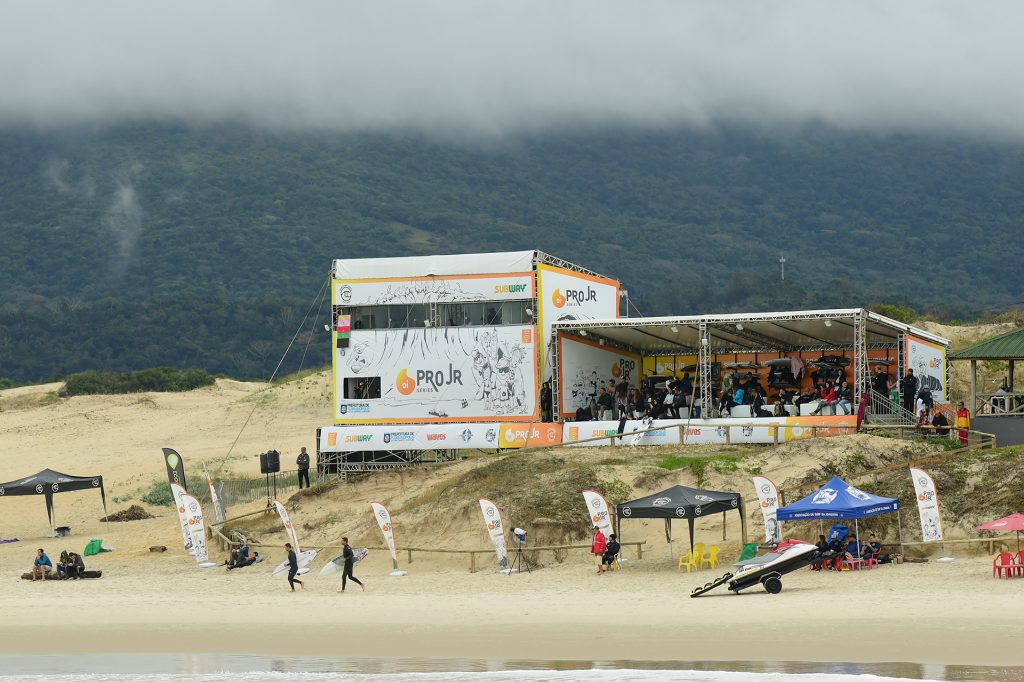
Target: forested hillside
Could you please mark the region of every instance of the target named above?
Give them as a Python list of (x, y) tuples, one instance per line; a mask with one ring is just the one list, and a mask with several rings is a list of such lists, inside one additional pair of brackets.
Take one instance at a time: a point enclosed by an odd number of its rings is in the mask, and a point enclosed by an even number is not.
[[(951, 318), (969, 319), (1024, 299), (1020, 224), (1024, 211), (1024, 147), (952, 138), (851, 134), (815, 127), (790, 132), (582, 130), (500, 140), (441, 140), (412, 135), (344, 135), (321, 132), (268, 133), (237, 126), (200, 128), (140, 124), (100, 130), (0, 131), (0, 379), (38, 380), (86, 369), (117, 371), (160, 365), (191, 366), (241, 377), (268, 376), (326, 277), (332, 258), (538, 248), (620, 278), (643, 314), (685, 313), (893, 303)], [(294, 369), (308, 340), (306, 365), (326, 362), (329, 343), (323, 331), (302, 336), (285, 370)], [(786, 256), (786, 281), (780, 282), (781, 255)]]

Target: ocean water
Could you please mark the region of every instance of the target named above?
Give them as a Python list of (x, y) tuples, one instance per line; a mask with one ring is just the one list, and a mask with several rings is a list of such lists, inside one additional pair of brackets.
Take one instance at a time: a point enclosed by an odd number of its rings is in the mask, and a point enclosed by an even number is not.
[(477, 660), (453, 659), (355, 659), (202, 654), (124, 654), (120, 655), (0, 655), (0, 680), (19, 682), (440, 682), (717, 682), (881, 682), (892, 680), (914, 680), (1000, 682), (1024, 682), (1024, 668), (1005, 668), (896, 663), (877, 664), (774, 662), (692, 662)]

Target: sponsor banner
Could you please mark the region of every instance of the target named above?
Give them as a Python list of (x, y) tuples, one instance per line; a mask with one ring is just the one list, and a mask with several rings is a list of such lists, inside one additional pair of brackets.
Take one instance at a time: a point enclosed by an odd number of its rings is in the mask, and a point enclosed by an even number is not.
[(590, 525), (598, 527), (607, 539), (613, 531), (608, 503), (604, 496), (595, 491), (589, 490), (585, 490), (582, 494), (584, 498), (586, 507), (590, 518)]
[(499, 432), (499, 448), (515, 448), (545, 446), (561, 444), (562, 440), (562, 423), (533, 423), (529, 424), (515, 422), (501, 424)]
[(780, 506), (780, 496), (776, 485), (770, 479), (760, 476), (753, 476), (753, 482), (758, 498), (763, 516), (765, 532), (765, 543), (770, 544), (778, 544), (781, 540), (781, 529), (776, 513)]
[(507, 557), (504, 532), (504, 528), (502, 522), (500, 512), (495, 503), (485, 498), (480, 498), (479, 502), (482, 512), (485, 524), (490, 538), (494, 546), (496, 555), (499, 565), (504, 569), (507, 565)]
[(377, 425), (322, 427), (320, 435), (319, 452), (384, 451), (439, 449), (496, 449), (500, 447), (516, 447), (500, 445), (500, 433), (503, 426), (513, 426), (518, 429), (525, 429), (528, 425), (511, 423), (504, 425), (498, 422), (474, 422), (458, 424)]
[(573, 418), (579, 408), (588, 409), (596, 401), (602, 387), (607, 387), (609, 379), (617, 384), (624, 379), (631, 388), (639, 386), (641, 367), (641, 356), (609, 347), (587, 340), (558, 333), (559, 355), (558, 380), (561, 417)]
[(931, 389), (934, 401), (943, 401), (947, 399), (946, 386), (946, 347), (912, 336), (908, 334), (905, 338), (905, 360), (907, 369), (912, 369), (919, 383), (919, 389), (926, 386)]
[(373, 511), (375, 519), (384, 537), (385, 542), (390, 552), (393, 562), (393, 567), (397, 569), (397, 558), (395, 541), (392, 521), (390, 513), (383, 505), (377, 502), (371, 502), (371, 507)]
[(205, 525), (202, 507), (197, 498), (187, 493), (181, 493), (181, 506), (179, 512), (188, 528), (191, 541), (192, 551), (198, 563), (207, 562), (208, 556), (205, 534)]
[(938, 504), (937, 489), (933, 478), (924, 469), (912, 468), (910, 470), (916, 494), (923, 539), (926, 542), (943, 540), (940, 511)]
[(281, 519), (292, 547), (297, 555), (301, 552), (296, 531), (293, 526), (289, 516), (283, 504), (274, 499), (274, 505)]
[[(731, 419), (655, 420), (647, 429), (654, 426), (655, 430), (642, 436), (638, 445), (692, 444), (721, 444), (730, 443), (768, 444), (776, 442), (773, 426), (778, 430), (778, 442), (809, 438), (814, 432), (813, 427), (818, 427), (817, 436), (838, 435), (851, 432), (851, 427), (855, 427), (855, 416), (766, 418), (753, 421), (749, 419)], [(590, 421), (586, 422), (564, 422), (563, 427), (563, 443), (585, 446), (606, 446), (611, 444), (610, 437), (618, 435), (619, 421)], [(627, 420), (623, 435), (645, 428), (642, 422), (637, 420)], [(632, 440), (616, 439), (616, 444), (633, 444)], [(594, 438), (602, 440), (579, 443)]]
[(215, 510), (216, 523), (221, 523), (226, 519), (220, 499), (217, 493), (212, 479), (204, 463), (204, 473), (207, 481), (212, 503)]
[(374, 305), (384, 305), (521, 300), (534, 298), (534, 277), (532, 273), (511, 273), (412, 278), (355, 280), (333, 280), (334, 304), (347, 307)]
[[(445, 422), (523, 419), (538, 418), (536, 327), (524, 325), (456, 327), (391, 330), (352, 331), (350, 348), (335, 349), (335, 423), (361, 423)], [(361, 379), (369, 386), (379, 381), (380, 395), (374, 398), (357, 398)]]
[(187, 483), (184, 470), (183, 459), (179, 453), (172, 449), (168, 448), (162, 448), (163, 456), (170, 484), (177, 484), (187, 491)]
[(539, 263), (537, 268), (540, 333), (542, 337), (541, 352), (543, 362), (544, 380), (550, 379), (552, 372), (550, 354), (545, 351), (551, 339), (552, 325), (557, 322), (596, 319), (610, 319), (619, 317), (619, 285), (617, 281), (576, 272)]
[(183, 487), (175, 483), (171, 483), (170, 486), (174, 500), (175, 509), (176, 509), (183, 538), (183, 543), (186, 551), (194, 554), (194, 550), (183, 498), (187, 493)]

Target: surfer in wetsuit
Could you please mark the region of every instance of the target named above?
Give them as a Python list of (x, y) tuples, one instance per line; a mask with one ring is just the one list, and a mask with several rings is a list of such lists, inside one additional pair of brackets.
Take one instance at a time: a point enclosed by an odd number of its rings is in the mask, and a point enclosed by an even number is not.
[(343, 555), (344, 562), (342, 580), (342, 588), (338, 591), (344, 594), (346, 586), (346, 581), (349, 580), (359, 585), (364, 592), (366, 587), (359, 579), (355, 578), (353, 574), (354, 554), (352, 549), (349, 545), (347, 537), (342, 537)]
[(284, 544), (288, 554), (289, 573), (288, 571), (288, 581), (292, 591), (296, 591), (294, 585), (298, 583), (303, 590), (304, 586), (302, 582), (296, 578), (299, 568), (296, 554), (290, 543)]

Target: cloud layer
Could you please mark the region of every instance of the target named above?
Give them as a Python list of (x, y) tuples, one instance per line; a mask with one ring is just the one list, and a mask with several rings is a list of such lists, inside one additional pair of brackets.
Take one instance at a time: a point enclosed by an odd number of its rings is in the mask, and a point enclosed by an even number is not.
[(344, 0), (175, 2), (122, 0), (59, 3), (11, 0), (0, 5), (0, 125), (56, 126), (161, 119), (208, 123), (235, 119), (270, 128), (321, 128), (345, 131), (406, 129), (504, 134), (583, 124), (702, 125), (716, 120), (777, 126), (819, 121), (851, 129), (959, 132), (1024, 138), (1024, 88), (1019, 87), (1024, 58), (1019, 29), (1024, 23), (1024, 3), (921, 1), (700, 1), (603, 2), (599, 0), (441, 0), (437, 2)]

